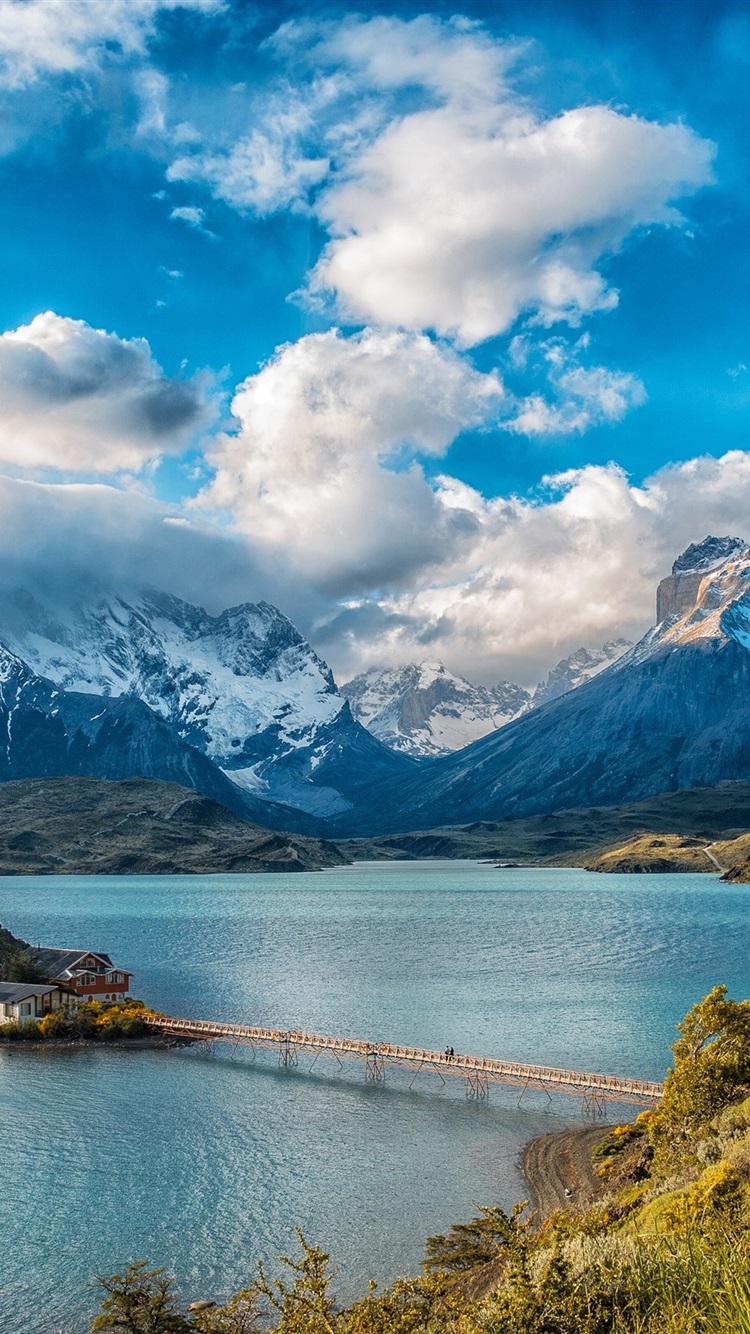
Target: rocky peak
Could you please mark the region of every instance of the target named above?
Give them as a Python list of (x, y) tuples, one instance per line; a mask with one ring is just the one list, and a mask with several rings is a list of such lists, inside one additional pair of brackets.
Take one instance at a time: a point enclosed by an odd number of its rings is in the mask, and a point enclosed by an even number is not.
[(657, 625), (661, 626), (666, 621), (675, 621), (696, 610), (704, 579), (750, 553), (750, 549), (743, 539), (730, 536), (719, 538), (709, 535), (700, 543), (690, 545), (674, 562), (671, 575), (661, 581), (657, 590), (657, 606), (656, 611)]
[(529, 705), (529, 693), (515, 683), (503, 682), (491, 687), (477, 686), (452, 673), (440, 661), (426, 660), (391, 669), (371, 669), (350, 681), (340, 692), (349, 700), (354, 717), (391, 749), (415, 758), (431, 758), (460, 748), (510, 721)]
[(705, 573), (723, 564), (733, 556), (748, 549), (746, 542), (739, 537), (727, 536), (720, 538), (709, 535), (700, 543), (690, 544), (682, 554), (673, 563), (672, 574), (676, 575), (691, 572), (700, 572)]

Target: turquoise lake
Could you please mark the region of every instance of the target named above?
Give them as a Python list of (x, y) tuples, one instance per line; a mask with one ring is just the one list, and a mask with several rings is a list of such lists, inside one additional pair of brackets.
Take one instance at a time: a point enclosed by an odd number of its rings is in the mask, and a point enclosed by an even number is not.
[[(648, 1078), (663, 1078), (678, 1018), (717, 982), (725, 982), (734, 998), (750, 996), (750, 887), (723, 885), (712, 875), (598, 876), (572, 870), (501, 870), (473, 863), (365, 864), (312, 875), (0, 879), (0, 922), (33, 943), (104, 950), (134, 971), (133, 993), (169, 1014), (239, 1021), (441, 1048)], [(468, 1103), (459, 1079), (443, 1089), (437, 1076), (388, 1073), (385, 1085), (368, 1085), (355, 1062), (340, 1071), (332, 1059), (284, 1072), (269, 1053), (177, 1051), (0, 1050), (0, 1164), (4, 1233), (0, 1256), (0, 1334), (80, 1334), (98, 1303), (93, 1277), (144, 1257), (175, 1272), (186, 1298), (221, 1297), (251, 1279), (259, 1256), (273, 1269), (280, 1252), (294, 1249), (294, 1225), (333, 1254), (341, 1300), (419, 1266), (424, 1237), (470, 1215), (472, 1202), (510, 1204), (525, 1193), (517, 1159), (526, 1140), (580, 1119), (576, 1099), (529, 1093), (518, 1107), (518, 1092), (493, 1086), (488, 1103)]]

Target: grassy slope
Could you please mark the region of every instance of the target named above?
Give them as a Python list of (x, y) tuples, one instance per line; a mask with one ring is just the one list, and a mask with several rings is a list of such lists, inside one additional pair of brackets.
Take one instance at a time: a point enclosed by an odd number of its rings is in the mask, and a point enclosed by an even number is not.
[(152, 780), (133, 779), (120, 781), (75, 777), (14, 782), (0, 785), (0, 874), (153, 874), (309, 870), (343, 863), (347, 860), (333, 844), (320, 840), (270, 831), (239, 819), (217, 803), (179, 785)]
[(0, 784), (0, 874), (154, 874), (309, 870), (366, 859), (473, 858), (532, 865), (585, 866), (599, 871), (716, 870), (703, 850), (708, 845), (721, 865), (732, 868), (730, 878), (750, 881), (750, 783), (733, 783), (714, 788), (662, 794), (649, 800), (613, 808), (593, 808), (338, 843), (275, 832), (239, 819), (218, 804), (176, 784), (137, 779), (118, 782), (88, 778), (69, 777)]
[[(437, 857), (488, 859), (525, 864), (585, 865), (638, 835), (692, 838), (704, 846), (734, 838), (750, 829), (750, 783), (736, 782), (713, 788), (664, 793), (644, 801), (615, 807), (595, 807), (494, 822), (485, 822), (369, 839), (346, 840), (339, 843), (340, 848), (355, 860), (380, 859), (407, 859)], [(681, 861), (679, 869), (712, 869), (709, 859), (687, 848), (689, 866)]]

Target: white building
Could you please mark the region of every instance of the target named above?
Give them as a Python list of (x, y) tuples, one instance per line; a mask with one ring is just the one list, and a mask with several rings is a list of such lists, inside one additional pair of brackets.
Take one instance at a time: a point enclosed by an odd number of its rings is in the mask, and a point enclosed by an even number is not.
[(0, 982), (0, 1025), (12, 1022), (34, 1021), (43, 1018), (46, 1014), (59, 1009), (70, 997), (69, 992), (54, 984)]

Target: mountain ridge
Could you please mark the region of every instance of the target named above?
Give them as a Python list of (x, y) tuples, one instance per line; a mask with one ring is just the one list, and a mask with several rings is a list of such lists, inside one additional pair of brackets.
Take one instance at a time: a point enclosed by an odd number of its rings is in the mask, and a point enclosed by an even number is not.
[[(363, 782), (404, 772), (412, 761), (389, 750), (352, 719), (348, 703), (338, 692), (331, 672), (288, 618), (267, 602), (239, 604), (211, 617), (203, 608), (153, 589), (128, 598), (96, 592), (63, 609), (48, 606), (22, 589), (0, 602), (0, 640), (40, 680), (47, 680), (62, 700), (99, 698), (107, 715), (128, 712), (127, 701), (139, 702), (173, 733), (173, 744), (165, 740), (166, 753), (178, 742), (211, 764), (245, 799), (246, 806), (256, 814), (258, 803), (268, 803), (268, 822), (279, 823), (273, 807), (283, 805), (302, 813), (295, 825), (346, 811)], [(153, 755), (143, 776), (180, 779), (175, 771), (160, 773)], [(131, 768), (98, 776), (120, 777), (135, 776)], [(229, 809), (241, 809), (243, 798), (234, 795)], [(210, 782), (204, 762), (203, 782)]]
[[(526, 714), (454, 755), (434, 760), (426, 770), (405, 777), (396, 796), (384, 785), (375, 785), (347, 819), (333, 823), (336, 832), (368, 835), (592, 805), (610, 805), (644, 798), (659, 792), (745, 779), (750, 773), (750, 549), (739, 539), (719, 539), (732, 542), (724, 559), (694, 572), (701, 575), (693, 601), (649, 631), (639, 643), (581, 687)], [(710, 538), (696, 548), (691, 561), (700, 563), (700, 547), (711, 549), (718, 539)]]
[(450, 754), (504, 726), (531, 710), (582, 685), (631, 648), (630, 641), (618, 637), (597, 649), (580, 648), (558, 662), (533, 691), (505, 679), (493, 686), (478, 686), (449, 671), (441, 661), (424, 660), (399, 668), (369, 669), (341, 687), (341, 693), (349, 700), (354, 717), (388, 747), (419, 760)]

